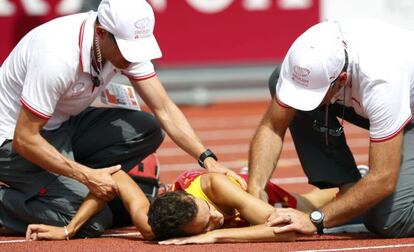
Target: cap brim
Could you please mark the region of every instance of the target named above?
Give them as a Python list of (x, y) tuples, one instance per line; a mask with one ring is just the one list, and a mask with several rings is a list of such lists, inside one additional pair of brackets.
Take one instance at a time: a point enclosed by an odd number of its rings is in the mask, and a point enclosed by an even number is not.
[(154, 36), (150, 36), (145, 38), (141, 38), (137, 40), (127, 40), (119, 39), (115, 37), (117, 44), (123, 57), (128, 61), (133, 63), (160, 58), (162, 54), (157, 42)]
[(317, 89), (309, 89), (297, 84), (296, 82), (292, 81), (287, 78), (282, 78), (279, 82), (276, 87), (276, 94), (278, 99), (283, 103), (289, 106), (298, 110), (305, 111), (310, 111), (318, 107), (324, 98), (330, 85)]

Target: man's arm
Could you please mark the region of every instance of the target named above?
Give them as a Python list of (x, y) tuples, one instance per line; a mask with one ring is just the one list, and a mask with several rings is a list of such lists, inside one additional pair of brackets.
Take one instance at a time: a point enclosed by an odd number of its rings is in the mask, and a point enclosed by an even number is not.
[(121, 166), (115, 166), (104, 169), (95, 170), (91, 169), (65, 157), (43, 138), (40, 133), (47, 120), (39, 117), (22, 107), (16, 124), (15, 133), (13, 139), (13, 149), (23, 157), (42, 168), (49, 171), (69, 177), (73, 178), (86, 185), (93, 194), (108, 200), (112, 198), (116, 194), (118, 189), (115, 183), (111, 177), (111, 174), (119, 170)]
[[(348, 191), (335, 200), (323, 207), (322, 210), (325, 214), (324, 227), (331, 227), (342, 224), (367, 211), (382, 200), (394, 192), (398, 181), (402, 151), (403, 132), (391, 139), (383, 142), (371, 142), (369, 154), (370, 173), (351, 187)], [(295, 231), (307, 234), (311, 234), (316, 231), (316, 227), (311, 223), (308, 215), (293, 209), (282, 209), (274, 214), (269, 220), (268, 225), (275, 225), (289, 222), (289, 224), (280, 228), (275, 228), (276, 233)]]
[(159, 242), (159, 244), (168, 245), (175, 244), (173, 245), (196, 244), (216, 243), (257, 242), (264, 242), (269, 241), (280, 242), (287, 241), (285, 242), (295, 241), (297, 237), (296, 233), (293, 232), (280, 234), (275, 234), (272, 227), (269, 227), (262, 224), (253, 226), (238, 228), (218, 229), (202, 234), (194, 236), (188, 237), (179, 238), (175, 238), (164, 241)]
[[(197, 136), (182, 112), (170, 98), (167, 94), (164, 88), (158, 78), (155, 75), (154, 77), (144, 80), (137, 81), (132, 79), (129, 79), (141, 97), (155, 115), (155, 116), (162, 127), (177, 145), (197, 160), (199, 157), (206, 149)], [(246, 187), (245, 181), (232, 171), (223, 166), (211, 157), (210, 157), (205, 160), (204, 164), (208, 171), (213, 172), (217, 172), (231, 175), (238, 179), (242, 186)]]
[(380, 142), (370, 142), (369, 159), (370, 172), (365, 178), (360, 180), (344, 194), (336, 200), (321, 209), (326, 215), (324, 223), (325, 227), (332, 227), (343, 223), (365, 212), (394, 192), (398, 181), (401, 162), (403, 137), (403, 131), (396, 136), (388, 141)]
[[(120, 196), (126, 208), (130, 214), (134, 224), (141, 233), (145, 239), (151, 239), (153, 235), (147, 220), (147, 214), (149, 206), (149, 202), (145, 195), (135, 182), (123, 171), (121, 170), (112, 175), (119, 187), (120, 192)], [(107, 202), (91, 194), (89, 194), (85, 199), (72, 220), (67, 226), (68, 236), (70, 238), (74, 236), (84, 224), (103, 208)], [(26, 238), (28, 240), (62, 240), (66, 238), (65, 235), (64, 229), (65, 228), (39, 224), (32, 224), (27, 227)]]
[(272, 100), (267, 110), (258, 127), (250, 145), (249, 158), (249, 173), (248, 192), (256, 197), (264, 199), (263, 195), (265, 187), (273, 171), (277, 164), (282, 148), (283, 140), (288, 127), (295, 114), (295, 109), (281, 107), (278, 103)]

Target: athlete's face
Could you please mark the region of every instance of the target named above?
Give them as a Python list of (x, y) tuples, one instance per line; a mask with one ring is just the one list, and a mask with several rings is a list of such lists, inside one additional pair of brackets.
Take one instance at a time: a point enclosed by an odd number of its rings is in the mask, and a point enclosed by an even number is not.
[(186, 234), (194, 235), (207, 232), (222, 227), (224, 221), (224, 217), (215, 207), (204, 200), (194, 198), (196, 204), (198, 209), (197, 215), (195, 217), (192, 222), (188, 224), (181, 228)]

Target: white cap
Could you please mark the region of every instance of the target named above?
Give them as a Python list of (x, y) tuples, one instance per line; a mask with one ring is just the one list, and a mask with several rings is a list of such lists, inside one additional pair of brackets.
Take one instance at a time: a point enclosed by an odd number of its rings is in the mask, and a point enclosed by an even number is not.
[(103, 28), (114, 35), (118, 46), (124, 58), (128, 61), (133, 63), (140, 62), (157, 58), (161, 58), (162, 54), (157, 42), (153, 34), (155, 19), (152, 7), (144, 0), (102, 0), (98, 8), (98, 19)]
[(293, 108), (304, 111), (309, 111), (315, 109), (321, 103), (329, 88), (331, 83), (338, 77), (345, 64), (345, 49), (338, 25), (332, 22), (323, 22), (311, 27), (307, 31), (297, 38), (290, 48), (283, 62), (281, 71), (279, 81), (276, 87), (276, 93), (279, 100), (283, 103)]

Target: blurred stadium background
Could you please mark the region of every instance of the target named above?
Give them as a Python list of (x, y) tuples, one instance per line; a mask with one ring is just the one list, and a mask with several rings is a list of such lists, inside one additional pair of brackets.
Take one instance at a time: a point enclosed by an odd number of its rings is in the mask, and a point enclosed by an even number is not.
[[(275, 66), (281, 62), (289, 46), (305, 29), (321, 20), (353, 16), (364, 17), (373, 17), (389, 21), (414, 30), (414, 20), (411, 15), (414, 11), (414, 0), (234, 0), (148, 0), (154, 8), (156, 19), (155, 34), (163, 52), (163, 58), (155, 61), (157, 73), (173, 99), (180, 104), (204, 105), (214, 101), (257, 100), (268, 99), (267, 80)], [(21, 37), (34, 27), (55, 17), (95, 9), (100, 0), (0, 0), (0, 65)], [(124, 82), (127, 81), (118, 76), (117, 81)]]

